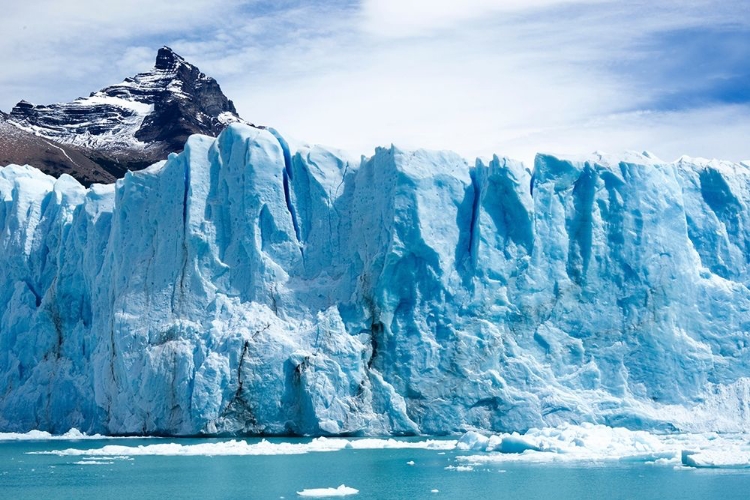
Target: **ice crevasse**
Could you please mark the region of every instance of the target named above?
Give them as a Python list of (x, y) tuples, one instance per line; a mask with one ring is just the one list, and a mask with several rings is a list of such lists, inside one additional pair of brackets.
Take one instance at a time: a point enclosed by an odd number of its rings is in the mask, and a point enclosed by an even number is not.
[(563, 424), (591, 423), (651, 430), (750, 431), (750, 165), (684, 158), (669, 164), (644, 153), (571, 159), (538, 154), (532, 172), (518, 162), (498, 157), (471, 165), (454, 153), (378, 148), (372, 157), (356, 159), (328, 148), (290, 145), (277, 131), (233, 124), (216, 139), (193, 135), (182, 153), (109, 185), (93, 185), (88, 191), (66, 174), (56, 180), (27, 165), (0, 167), (0, 431), (66, 431), (73, 427), (89, 432), (178, 434), (251, 433), (274, 434), (442, 434), (474, 429), (509, 432)]

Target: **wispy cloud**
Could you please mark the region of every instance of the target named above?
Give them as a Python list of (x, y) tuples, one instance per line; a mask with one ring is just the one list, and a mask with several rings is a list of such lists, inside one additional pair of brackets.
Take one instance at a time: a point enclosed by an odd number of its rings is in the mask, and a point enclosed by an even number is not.
[(454, 28), (462, 28), (467, 24), (489, 16), (506, 15), (521, 12), (537, 11), (542, 9), (565, 4), (605, 2), (610, 0), (464, 0), (459, 2), (450, 0), (363, 0), (361, 8), (361, 17), (364, 30), (378, 36), (398, 38), (412, 38), (435, 34)]
[[(223, 22), (223, 11), (230, 14), (238, 5), (234, 0), (188, 0), (172, 1), (150, 0), (131, 0), (127, 2), (102, 2), (91, 0), (35, 0), (6, 2), (3, 6), (3, 35), (0, 39), (0, 66), (4, 69), (0, 75), (0, 105), (5, 108), (22, 97), (40, 102), (73, 98), (88, 89), (122, 79), (123, 62), (144, 63), (136, 58), (138, 47), (151, 46), (152, 52), (161, 45), (160, 40), (170, 39), (183, 32), (210, 32)], [(154, 62), (150, 59), (145, 69)]]
[(676, 110), (718, 104), (750, 104), (750, 26), (734, 25), (715, 26), (707, 25), (654, 32), (643, 39), (635, 51), (637, 57), (621, 68), (624, 73), (634, 75), (633, 79), (650, 98), (649, 107), (656, 109)]
[[(47, 14), (32, 14), (31, 7), (16, 7), (5, 24), (17, 26), (0, 41), (0, 62), (6, 70), (0, 77), (0, 107), (5, 109), (24, 96), (38, 102), (66, 100), (150, 66), (156, 49), (166, 43), (218, 79), (243, 116), (252, 121), (272, 125), (298, 138), (366, 152), (375, 146), (394, 142), (404, 147), (454, 148), (468, 156), (496, 152), (529, 160), (537, 149), (581, 154), (596, 149), (649, 149), (668, 159), (683, 153), (739, 159), (750, 158), (750, 146), (744, 145), (750, 123), (747, 62), (750, 51), (750, 7), (746, 2), (676, 1), (538, 0), (468, 0), (464, 2), (403, 0), (242, 2), (197, 0), (168, 3), (143, 0), (105, 10), (90, 0), (82, 2), (49, 2)], [(23, 19), (35, 20), (22, 30)]]

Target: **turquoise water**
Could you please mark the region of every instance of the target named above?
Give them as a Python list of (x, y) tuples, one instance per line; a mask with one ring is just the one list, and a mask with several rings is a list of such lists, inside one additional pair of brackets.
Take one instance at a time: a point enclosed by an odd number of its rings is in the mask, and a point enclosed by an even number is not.
[[(446, 470), (447, 466), (461, 465), (455, 460), (462, 452), (415, 449), (345, 450), (294, 455), (236, 456), (133, 456), (108, 460), (100, 457), (63, 456), (28, 453), (70, 448), (91, 449), (114, 444), (132, 446), (160, 443), (194, 444), (218, 440), (109, 439), (77, 441), (0, 442), (0, 499), (165, 499), (174, 498), (197, 499), (298, 499), (296, 492), (308, 488), (336, 487), (342, 483), (361, 491), (351, 499), (502, 499), (665, 499), (750, 499), (750, 470), (701, 470), (635, 463), (612, 462), (605, 465), (576, 465), (507, 463), (475, 466), (471, 471)], [(111, 462), (104, 465), (77, 465), (80, 460)]]

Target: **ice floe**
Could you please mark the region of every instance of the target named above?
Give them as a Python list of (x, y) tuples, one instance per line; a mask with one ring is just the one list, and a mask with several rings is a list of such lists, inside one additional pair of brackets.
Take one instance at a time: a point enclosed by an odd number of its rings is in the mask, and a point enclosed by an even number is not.
[[(458, 440), (426, 439), (410, 440), (366, 438), (362, 439), (328, 438), (322, 437), (303, 442), (293, 442), (277, 440), (231, 440), (207, 442), (161, 442), (143, 445), (111, 444), (94, 448), (72, 448), (29, 452), (33, 454), (49, 454), (61, 456), (88, 457), (98, 460), (108, 460), (136, 456), (212, 456), (291, 455), (348, 450), (409, 449), (433, 450), (438, 454), (455, 453), (456, 464), (449, 465), (445, 470), (468, 471), (481, 464), (516, 462), (540, 464), (574, 462), (580, 463), (623, 462), (645, 463), (661, 466), (675, 466), (715, 468), (737, 468), (750, 467), (750, 434), (686, 433), (660, 434), (592, 424), (582, 424), (530, 430), (525, 433), (504, 433), (487, 436), (473, 431), (467, 432)], [(69, 433), (56, 439), (77, 439)], [(414, 465), (414, 460), (408, 460), (406, 465)]]
[(747, 445), (742, 449), (734, 448), (719, 450), (708, 450), (696, 452), (692, 452), (684, 450), (681, 455), (681, 460), (682, 464), (689, 467), (704, 468), (746, 468), (750, 467), (750, 449)]
[(371, 450), (378, 449), (416, 449), (449, 450), (455, 449), (457, 440), (431, 440), (409, 441), (390, 439), (346, 439), (321, 437), (305, 443), (273, 442), (264, 439), (254, 443), (241, 440), (234, 440), (193, 444), (167, 443), (134, 446), (120, 445), (111, 445), (90, 449), (69, 449), (32, 452), (32, 454), (52, 454), (62, 456), (109, 456), (113, 455), (132, 456), (147, 455), (170, 456), (216, 456), (239, 455), (293, 455), (314, 452), (331, 452), (346, 449)]
[(45, 431), (34, 430), (23, 433), (16, 433), (12, 432), (4, 433), (0, 433), (0, 441), (32, 441), (37, 440), (41, 441), (48, 440), (70, 440), (93, 439), (110, 439), (114, 437), (97, 434), (88, 435), (81, 432), (77, 429), (74, 428), (61, 435), (54, 435)]
[(458, 462), (468, 465), (511, 462), (542, 463), (577, 462), (597, 462), (616, 461), (652, 463), (656, 465), (682, 465), (690, 467), (750, 467), (750, 436), (746, 434), (721, 434), (713, 433), (691, 434), (659, 434), (591, 424), (565, 425), (557, 428), (533, 429), (524, 434), (513, 433), (485, 436), (475, 432), (468, 432), (458, 442), (456, 450), (466, 452), (482, 452), (457, 457)]

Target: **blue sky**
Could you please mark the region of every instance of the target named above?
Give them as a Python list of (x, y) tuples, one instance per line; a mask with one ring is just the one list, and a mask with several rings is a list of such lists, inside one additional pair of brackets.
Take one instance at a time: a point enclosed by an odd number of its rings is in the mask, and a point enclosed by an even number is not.
[(537, 151), (578, 154), (601, 151), (648, 150), (669, 161), (683, 154), (738, 160), (750, 160), (750, 2), (743, 1), (487, 0), (432, 0), (292, 1), (184, 0), (177, 2), (138, 0), (108, 7), (94, 0), (39, 0), (32, 2), (9, 0), (0, 47), (0, 109), (7, 111), (22, 98), (39, 104), (70, 100), (152, 66), (157, 48), (166, 44), (216, 78), (247, 120), (272, 126), (298, 139), (369, 154), (375, 146), (393, 143), (405, 148), (454, 149), (468, 157), (496, 153), (529, 161)]

